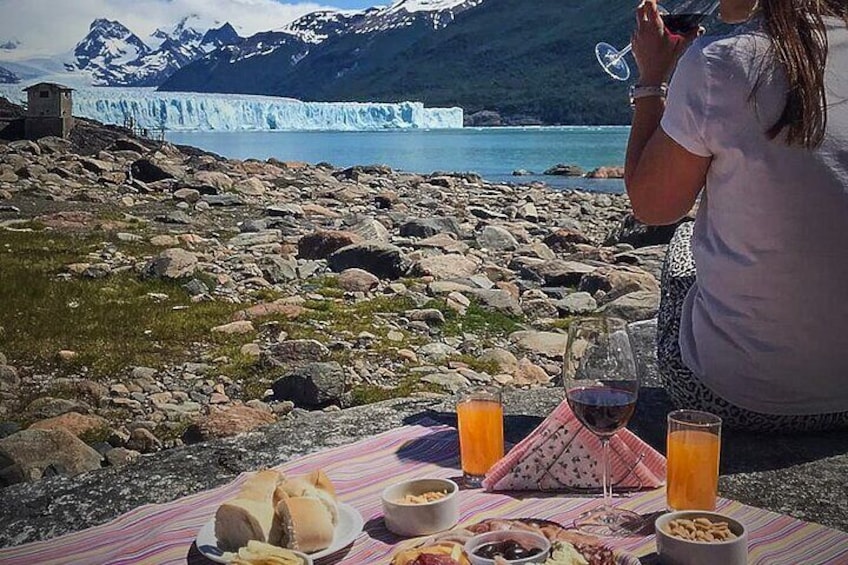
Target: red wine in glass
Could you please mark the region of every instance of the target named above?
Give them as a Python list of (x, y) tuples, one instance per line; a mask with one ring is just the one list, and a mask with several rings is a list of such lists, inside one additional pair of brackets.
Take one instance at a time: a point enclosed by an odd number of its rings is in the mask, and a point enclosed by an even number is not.
[(635, 411), (637, 396), (636, 392), (605, 386), (593, 386), (589, 387), (578, 387), (567, 391), (568, 402), (575, 415), (581, 422), (585, 426), (598, 436), (610, 436), (626, 425)]
[(701, 21), (708, 16), (704, 13), (668, 13), (660, 15), (666, 28), (672, 33), (679, 35), (685, 35), (697, 30)]

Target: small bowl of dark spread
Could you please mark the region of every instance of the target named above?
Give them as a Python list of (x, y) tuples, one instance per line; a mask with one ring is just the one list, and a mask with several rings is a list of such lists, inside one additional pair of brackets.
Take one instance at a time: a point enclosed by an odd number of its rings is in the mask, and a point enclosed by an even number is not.
[(533, 532), (509, 530), (510, 531), (495, 531), (477, 535), (469, 539), (465, 545), (465, 551), (473, 565), (494, 565), (496, 557), (500, 557), (511, 565), (517, 565), (535, 562), (543, 562), (549, 555), (551, 548), (551, 544), (545, 536)]

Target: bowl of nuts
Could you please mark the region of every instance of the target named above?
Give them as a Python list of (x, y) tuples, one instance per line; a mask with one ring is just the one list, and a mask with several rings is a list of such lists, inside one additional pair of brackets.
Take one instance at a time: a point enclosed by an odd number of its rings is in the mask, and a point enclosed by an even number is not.
[(747, 541), (747, 531), (743, 524), (727, 516), (715, 512), (697, 511), (680, 511), (662, 515), (655, 521), (657, 552), (663, 565), (746, 565), (748, 553)]
[(452, 528), (459, 521), (459, 487), (453, 480), (437, 478), (423, 478), (406, 481), (387, 487), (382, 494), (382, 503), (385, 525), (392, 532), (398, 535), (410, 537), (428, 535)]

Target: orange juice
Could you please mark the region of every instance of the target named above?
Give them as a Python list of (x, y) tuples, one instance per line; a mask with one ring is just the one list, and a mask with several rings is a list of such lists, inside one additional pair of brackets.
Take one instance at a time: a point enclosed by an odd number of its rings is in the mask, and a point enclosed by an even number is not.
[(709, 431), (686, 429), (669, 432), (667, 440), (667, 503), (669, 508), (675, 510), (706, 510), (711, 511), (715, 509), (719, 471), (720, 445), (720, 436)]
[(503, 421), (503, 405), (496, 399), (472, 399), (461, 402), (457, 405), (457, 413), (460, 442), (461, 465), (464, 475), (481, 478), (504, 454)]

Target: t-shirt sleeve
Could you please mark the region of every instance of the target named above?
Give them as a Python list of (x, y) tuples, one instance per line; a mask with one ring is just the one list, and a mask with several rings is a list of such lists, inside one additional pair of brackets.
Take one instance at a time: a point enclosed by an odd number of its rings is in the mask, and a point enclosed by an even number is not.
[(661, 127), (666, 134), (689, 152), (702, 157), (712, 157), (705, 134), (707, 120), (709, 91), (707, 62), (697, 41), (684, 54), (679, 61), (670, 83), (666, 107), (661, 122)]

